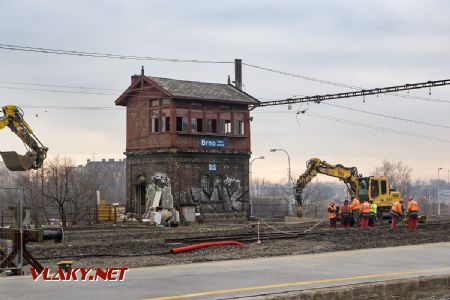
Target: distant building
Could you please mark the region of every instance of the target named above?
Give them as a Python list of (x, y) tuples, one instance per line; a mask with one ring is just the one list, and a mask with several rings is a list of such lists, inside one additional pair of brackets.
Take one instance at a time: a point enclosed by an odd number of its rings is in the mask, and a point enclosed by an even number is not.
[[(170, 197), (175, 207), (186, 205), (197, 205), (204, 213), (247, 213), (249, 208), (249, 158), (251, 153), (249, 107), (260, 102), (241, 90), (240, 65), (238, 61), (235, 86), (230, 84), (209, 83), (145, 76), (143, 69), (140, 76), (135, 75), (131, 77), (131, 86), (115, 101), (116, 105), (127, 106), (126, 164), (127, 184), (126, 188), (127, 212), (135, 213), (139, 216), (143, 214), (147, 203), (157, 197)], [(160, 185), (170, 191), (167, 195), (155, 195), (155, 185)]]
[(450, 189), (444, 189), (439, 191), (439, 198), (441, 202), (446, 204), (450, 204)]
[(120, 203), (121, 205), (125, 205), (126, 199), (125, 187), (126, 183), (126, 177), (125, 168), (126, 164), (125, 160), (103, 159), (100, 161), (93, 161), (88, 159), (86, 165), (83, 167), (88, 171), (94, 171), (99, 172), (99, 175), (108, 178), (108, 183), (106, 187), (101, 191), (101, 198), (107, 201), (108, 204), (115, 203)]

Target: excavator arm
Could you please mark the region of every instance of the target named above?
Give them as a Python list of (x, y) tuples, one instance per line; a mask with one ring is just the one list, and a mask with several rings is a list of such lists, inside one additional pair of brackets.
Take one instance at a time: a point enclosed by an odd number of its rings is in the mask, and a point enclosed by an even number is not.
[(354, 196), (357, 192), (358, 186), (358, 172), (356, 167), (345, 167), (339, 164), (335, 165), (330, 164), (317, 158), (313, 158), (308, 160), (306, 164), (307, 168), (305, 172), (298, 178), (295, 189), (295, 193), (296, 201), (298, 206), (302, 206), (302, 193), (307, 184), (312, 181), (313, 178), (319, 174), (322, 174), (338, 178), (346, 184), (350, 193)]
[(11, 105), (2, 107), (3, 116), (0, 116), (0, 130), (7, 127), (23, 141), (28, 150), (28, 151), (24, 156), (20, 155), (13, 151), (1, 152), (0, 153), (7, 168), (12, 171), (24, 171), (32, 169), (37, 169), (41, 168), (47, 155), (48, 148), (44, 147), (34, 134), (32, 129), (25, 121), (23, 117), (23, 112), (19, 107)]

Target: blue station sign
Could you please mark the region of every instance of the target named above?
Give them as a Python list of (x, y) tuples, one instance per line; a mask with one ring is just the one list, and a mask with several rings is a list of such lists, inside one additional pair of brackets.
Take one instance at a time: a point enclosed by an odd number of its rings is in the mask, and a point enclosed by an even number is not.
[(200, 147), (211, 148), (222, 148), (226, 147), (226, 143), (225, 139), (213, 138), (201, 138), (200, 137), (199, 142)]

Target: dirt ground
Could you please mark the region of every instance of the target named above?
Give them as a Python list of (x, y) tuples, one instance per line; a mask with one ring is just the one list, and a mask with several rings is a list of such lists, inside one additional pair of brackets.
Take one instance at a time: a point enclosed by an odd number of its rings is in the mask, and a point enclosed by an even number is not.
[[(179, 254), (171, 254), (170, 249), (176, 245), (168, 245), (164, 243), (165, 237), (173, 237), (204, 234), (219, 234), (223, 232), (251, 232), (256, 235), (257, 229), (254, 222), (242, 224), (208, 224), (185, 226), (180, 226), (176, 228), (158, 228), (151, 226), (124, 225), (115, 227), (102, 225), (82, 228), (70, 228), (65, 231), (65, 239), (63, 243), (56, 244), (50, 241), (34, 245), (37, 250), (33, 253), (43, 265), (52, 268), (56, 267), (56, 262), (65, 259), (73, 260), (75, 267), (101, 268), (106, 267), (137, 267), (173, 264), (184, 264), (198, 262), (289, 255), (305, 254), (358, 249), (450, 241), (450, 225), (444, 225), (420, 228), (414, 231), (409, 230), (405, 227), (401, 227), (394, 231), (386, 228), (354, 229), (345, 234), (333, 235), (314, 235), (282, 240), (264, 240), (261, 244), (253, 243), (247, 243), (244, 247), (228, 246), (206, 248)], [(274, 223), (269, 224), (280, 230), (305, 230), (318, 223), (316, 219), (298, 224)], [(273, 230), (261, 224), (261, 230), (269, 232)], [(324, 222), (314, 229), (326, 228), (328, 224)]]

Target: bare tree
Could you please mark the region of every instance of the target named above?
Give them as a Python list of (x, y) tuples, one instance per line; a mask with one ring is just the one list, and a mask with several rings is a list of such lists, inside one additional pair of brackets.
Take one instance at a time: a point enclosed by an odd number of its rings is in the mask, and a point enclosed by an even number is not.
[(250, 195), (257, 198), (261, 196), (264, 196), (267, 189), (267, 187), (266, 180), (263, 178), (256, 178), (252, 180), (251, 185)]
[(74, 168), (74, 164), (71, 159), (67, 157), (63, 158), (56, 157), (49, 162), (45, 169), (45, 175), (44, 194), (49, 203), (53, 204), (57, 208), (63, 228), (67, 226), (69, 206), (71, 199), (71, 194), (70, 190), (73, 179)]
[(43, 188), (41, 179), (43, 179), (39, 175), (39, 171), (29, 171), (18, 174), (15, 178), (15, 185), (23, 188), (24, 193), (24, 206), (30, 209), (32, 223), (34, 223), (37, 227), (43, 223), (43, 217), (46, 216), (45, 209), (45, 203), (43, 195)]
[(410, 193), (411, 187), (411, 177), (412, 169), (403, 163), (399, 162), (394, 163), (387, 160), (383, 160), (381, 166), (375, 168), (373, 175), (377, 176), (381, 176), (388, 177), (391, 184), (396, 187), (402, 196), (406, 196)]

